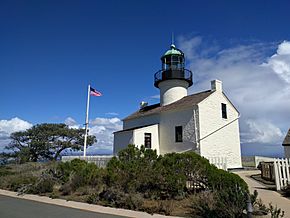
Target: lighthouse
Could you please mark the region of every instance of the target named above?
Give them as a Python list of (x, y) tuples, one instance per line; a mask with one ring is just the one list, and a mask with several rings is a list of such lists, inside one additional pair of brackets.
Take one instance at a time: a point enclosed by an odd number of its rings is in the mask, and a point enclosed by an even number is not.
[(139, 148), (143, 145), (147, 149), (153, 149), (159, 155), (175, 152), (180, 153), (189, 151), (193, 151), (208, 159), (219, 168), (241, 168), (241, 156), (239, 126), (239, 112), (223, 91), (222, 82), (218, 80), (214, 80), (208, 83), (210, 89), (194, 93), (188, 94), (188, 88), (193, 85), (193, 76), (190, 70), (185, 69), (185, 58), (184, 53), (173, 44), (169, 48), (161, 58), (162, 68), (154, 74), (154, 86), (160, 90), (160, 103), (149, 105), (143, 101), (140, 108), (123, 119), (123, 129), (114, 133), (114, 149), (113, 151), (116, 155), (129, 144), (133, 144)]
[(187, 96), (187, 91), (189, 87), (193, 85), (192, 78), (192, 71), (185, 69), (185, 62), (184, 53), (173, 44), (172, 44), (169, 50), (165, 52), (165, 53), (161, 58), (162, 65), (162, 69), (155, 73), (154, 78), (154, 86), (160, 89), (160, 105), (163, 106), (170, 104), (179, 100), (186, 96)]

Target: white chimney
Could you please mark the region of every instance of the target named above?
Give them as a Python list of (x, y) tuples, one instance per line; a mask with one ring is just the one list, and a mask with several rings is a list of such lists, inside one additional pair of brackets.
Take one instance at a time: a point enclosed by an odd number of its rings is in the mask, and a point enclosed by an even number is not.
[(212, 81), (211, 82), (211, 90), (213, 91), (222, 92), (222, 81), (218, 80), (214, 80)]

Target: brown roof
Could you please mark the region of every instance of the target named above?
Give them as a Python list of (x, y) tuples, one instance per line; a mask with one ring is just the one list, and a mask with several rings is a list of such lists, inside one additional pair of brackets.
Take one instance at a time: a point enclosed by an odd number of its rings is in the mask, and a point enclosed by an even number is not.
[(177, 101), (165, 106), (160, 106), (160, 104), (156, 104), (147, 106), (142, 109), (139, 110), (125, 118), (124, 120), (127, 120), (136, 118), (150, 115), (155, 114), (157, 114), (161, 112), (169, 111), (181, 108), (185, 108), (187, 107), (196, 105), (202, 101), (214, 92), (210, 90), (208, 90), (203, 92), (202, 92), (183, 97), (183, 98)]
[(290, 129), (289, 129), (287, 134), (286, 135), (284, 140), (282, 144), (283, 146), (288, 145), (286, 146), (290, 146)]
[(132, 127), (134, 128), (124, 129), (119, 131), (113, 132), (114, 134), (117, 133), (121, 132), (130, 131), (142, 128), (155, 125), (159, 123), (154, 123), (156, 124), (151, 124), (142, 126)]

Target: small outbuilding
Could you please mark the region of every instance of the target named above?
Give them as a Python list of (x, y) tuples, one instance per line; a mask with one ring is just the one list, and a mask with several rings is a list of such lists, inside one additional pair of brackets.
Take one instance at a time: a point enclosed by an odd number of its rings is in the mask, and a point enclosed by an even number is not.
[(290, 158), (290, 129), (289, 129), (287, 134), (286, 135), (284, 140), (282, 144), (284, 146), (284, 150), (285, 158)]

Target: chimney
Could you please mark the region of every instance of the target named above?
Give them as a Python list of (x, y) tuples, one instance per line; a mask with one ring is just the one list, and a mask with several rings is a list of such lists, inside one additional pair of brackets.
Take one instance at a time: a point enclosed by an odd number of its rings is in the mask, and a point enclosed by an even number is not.
[(214, 80), (212, 81), (211, 82), (211, 90), (213, 91), (222, 92), (222, 81), (218, 80)]

